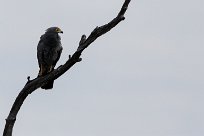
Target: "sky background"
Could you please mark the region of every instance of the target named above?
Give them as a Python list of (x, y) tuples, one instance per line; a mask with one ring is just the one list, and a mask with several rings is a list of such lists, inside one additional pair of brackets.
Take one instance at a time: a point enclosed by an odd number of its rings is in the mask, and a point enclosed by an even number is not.
[[(27, 98), (18, 114), (13, 133), (14, 136), (41, 136), (45, 135), (50, 136), (150, 136), (204, 136), (204, 68), (204, 0), (132, 0), (126, 13), (126, 20), (122, 22), (108, 33), (102, 36), (93, 43), (82, 54), (82, 61), (73, 66), (67, 73), (55, 81), (54, 88), (48, 91), (38, 89), (30, 95)], [(63, 53), (57, 65), (65, 63), (69, 55), (74, 53), (77, 48), (82, 34), (89, 35), (92, 30), (96, 27), (107, 23), (117, 15), (124, 1), (125, 0), (58, 0), (54, 1), (46, 0), (35, 0), (31, 1), (25, 0), (0, 0), (0, 26), (1, 30), (0, 59), (1, 65), (0, 76), (1, 74), (0, 83), (1, 87), (0, 96), (0, 130), (2, 134), (6, 118), (16, 97), (27, 81), (27, 76), (31, 76), (32, 79), (36, 77), (38, 72), (38, 67), (36, 55), (36, 49), (40, 37), (49, 26), (59, 26), (65, 33), (61, 35), (63, 48)]]

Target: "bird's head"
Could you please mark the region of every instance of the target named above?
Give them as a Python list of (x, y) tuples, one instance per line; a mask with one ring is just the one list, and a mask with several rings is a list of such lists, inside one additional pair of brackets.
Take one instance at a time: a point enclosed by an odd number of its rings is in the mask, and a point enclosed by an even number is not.
[(63, 31), (58, 27), (51, 27), (47, 29), (46, 32), (49, 33), (63, 33)]

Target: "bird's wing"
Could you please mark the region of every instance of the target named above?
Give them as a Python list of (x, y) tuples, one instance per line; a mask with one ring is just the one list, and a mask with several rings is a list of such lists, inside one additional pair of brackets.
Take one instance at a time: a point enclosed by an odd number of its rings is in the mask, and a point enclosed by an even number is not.
[(54, 61), (53, 63), (53, 67), (55, 67), (56, 64), (60, 58), (62, 51), (62, 50), (63, 49), (61, 45), (57, 51), (57, 57)]
[(43, 54), (44, 50), (43, 52), (43, 46), (44, 46), (42, 41), (41, 40), (38, 44), (37, 49), (37, 55), (39, 67), (43, 64), (44, 56), (44, 52)]

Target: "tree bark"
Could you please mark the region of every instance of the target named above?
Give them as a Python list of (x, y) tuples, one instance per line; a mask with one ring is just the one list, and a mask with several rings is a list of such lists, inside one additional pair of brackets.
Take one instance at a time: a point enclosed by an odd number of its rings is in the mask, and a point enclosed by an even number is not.
[(58, 78), (72, 67), (73, 65), (82, 60), (80, 57), (82, 52), (93, 42), (99, 37), (104, 34), (111, 30), (113, 28), (119, 23), (123, 20), (125, 19), (124, 15), (126, 11), (131, 0), (125, 0), (125, 1), (120, 11), (116, 17), (111, 21), (109, 23), (99, 27), (96, 27), (86, 39), (86, 35), (82, 35), (81, 39), (78, 46), (77, 51), (71, 56), (70, 54), (69, 58), (65, 64), (60, 66), (52, 72), (42, 77), (38, 77), (32, 80), (31, 81), (29, 76), (28, 79), (28, 80), (24, 87), (20, 92), (17, 97), (14, 103), (6, 120), (5, 128), (4, 129), (3, 136), (12, 136), (12, 133), (13, 129), (16, 119), (16, 117), (24, 101), (27, 97), (30, 94), (40, 87), (44, 85), (48, 82), (52, 80), (56, 80)]

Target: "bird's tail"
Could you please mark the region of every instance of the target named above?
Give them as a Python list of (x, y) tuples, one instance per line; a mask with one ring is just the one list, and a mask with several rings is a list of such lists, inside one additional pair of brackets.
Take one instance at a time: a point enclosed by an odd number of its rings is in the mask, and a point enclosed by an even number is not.
[(53, 88), (54, 80), (51, 81), (42, 86), (41, 88), (47, 90), (48, 89), (52, 89)]

